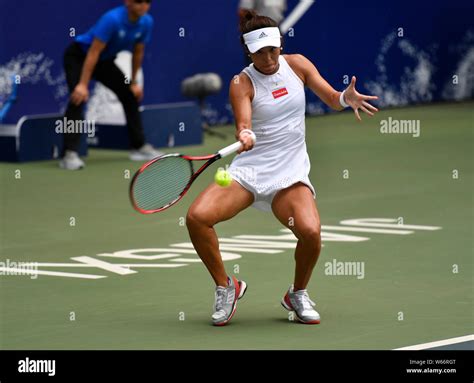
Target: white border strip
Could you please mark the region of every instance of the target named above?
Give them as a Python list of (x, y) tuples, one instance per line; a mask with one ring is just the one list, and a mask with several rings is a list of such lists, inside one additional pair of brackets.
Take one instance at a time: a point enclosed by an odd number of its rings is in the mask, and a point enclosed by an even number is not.
[(395, 350), (423, 350), (425, 349), (438, 347), (442, 346), (455, 344), (470, 341), (474, 341), (474, 335), (469, 335), (465, 336), (453, 338), (432, 342), (421, 344), (410, 346), (394, 349)]

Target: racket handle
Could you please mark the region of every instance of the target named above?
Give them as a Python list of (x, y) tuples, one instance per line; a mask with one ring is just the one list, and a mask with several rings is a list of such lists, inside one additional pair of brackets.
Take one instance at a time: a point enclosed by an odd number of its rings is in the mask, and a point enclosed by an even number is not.
[(218, 152), (221, 158), (225, 157), (239, 150), (241, 146), (241, 142), (236, 142), (224, 148), (219, 151)]
[[(242, 142), (238, 141), (224, 148), (219, 151), (218, 152), (221, 158), (225, 157), (231, 154), (236, 152), (240, 149), (242, 144), (240, 143)], [(252, 131), (251, 134), (254, 144), (256, 141), (256, 137), (254, 133)]]

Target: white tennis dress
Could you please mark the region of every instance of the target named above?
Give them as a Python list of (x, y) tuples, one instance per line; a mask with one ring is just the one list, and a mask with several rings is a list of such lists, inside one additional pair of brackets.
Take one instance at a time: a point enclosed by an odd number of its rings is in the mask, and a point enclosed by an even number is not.
[(254, 97), (252, 101), (252, 129), (257, 138), (256, 144), (252, 150), (240, 154), (235, 157), (228, 169), (234, 179), (246, 189), (253, 193), (255, 199), (252, 206), (263, 211), (271, 211), (271, 205), (273, 198), (277, 192), (299, 182), (306, 184), (315, 196), (315, 191), (309, 179), (310, 163), (306, 148), (305, 137), (305, 99), (304, 84), (291, 68), (284, 57), (279, 56), (279, 69), (274, 75), (265, 75), (257, 71), (252, 64), (242, 71), (250, 78), (254, 88)]

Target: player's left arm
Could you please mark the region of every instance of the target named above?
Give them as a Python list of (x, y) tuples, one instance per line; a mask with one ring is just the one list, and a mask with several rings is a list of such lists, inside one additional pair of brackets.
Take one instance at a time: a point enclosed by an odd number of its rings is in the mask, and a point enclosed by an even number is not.
[(131, 82), (130, 89), (139, 102), (143, 99), (143, 89), (137, 82), (137, 74), (142, 65), (144, 55), (145, 47), (145, 43), (136, 43), (132, 55), (132, 67)]
[[(312, 62), (302, 55), (296, 54), (285, 56), (291, 67), (307, 86), (327, 105), (333, 109), (340, 111), (344, 109), (340, 102), (341, 92), (336, 91), (320, 74)], [(372, 116), (379, 110), (366, 101), (379, 99), (377, 96), (370, 96), (361, 94), (355, 89), (356, 77), (353, 76), (350, 84), (344, 94), (344, 100), (353, 110), (358, 120), (361, 121), (359, 109)]]

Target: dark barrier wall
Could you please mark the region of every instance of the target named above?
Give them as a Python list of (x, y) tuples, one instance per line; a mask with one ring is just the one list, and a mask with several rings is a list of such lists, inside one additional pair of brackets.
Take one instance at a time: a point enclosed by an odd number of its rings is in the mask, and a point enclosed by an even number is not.
[[(285, 53), (302, 53), (314, 62), (321, 73), (335, 88), (341, 90), (345, 87), (344, 76), (357, 75), (360, 91), (375, 93), (381, 97), (379, 105), (400, 105), (424, 102), (473, 98), (474, 28), (472, 24), (473, 0), (442, 1), (424, 0), (395, 0), (339, 1), (317, 0), (295, 27), (292, 36), (286, 36)], [(228, 84), (234, 74), (238, 73), (244, 65), (237, 27), (237, 0), (153, 0), (151, 10), (155, 23), (152, 42), (147, 48), (144, 66), (146, 87), (144, 104), (184, 101), (179, 85), (184, 78), (199, 72), (216, 72), (222, 77), (224, 85), (220, 94), (209, 97), (207, 115), (211, 122), (227, 122), (231, 117), (228, 105)], [(85, 31), (107, 10), (123, 3), (118, 0), (83, 0), (79, 1), (39, 0), (0, 0), (0, 108), (11, 89), (10, 75), (17, 74), (21, 76), (17, 102), (11, 109), (5, 121), (14, 122), (23, 114), (49, 113), (63, 110), (67, 99), (67, 90), (62, 69), (62, 52), (71, 41), (70, 32), (79, 34)], [(308, 113), (321, 113), (327, 111), (315, 96), (308, 95)], [(289, 0), (289, 9), (294, 8), (298, 1)]]

